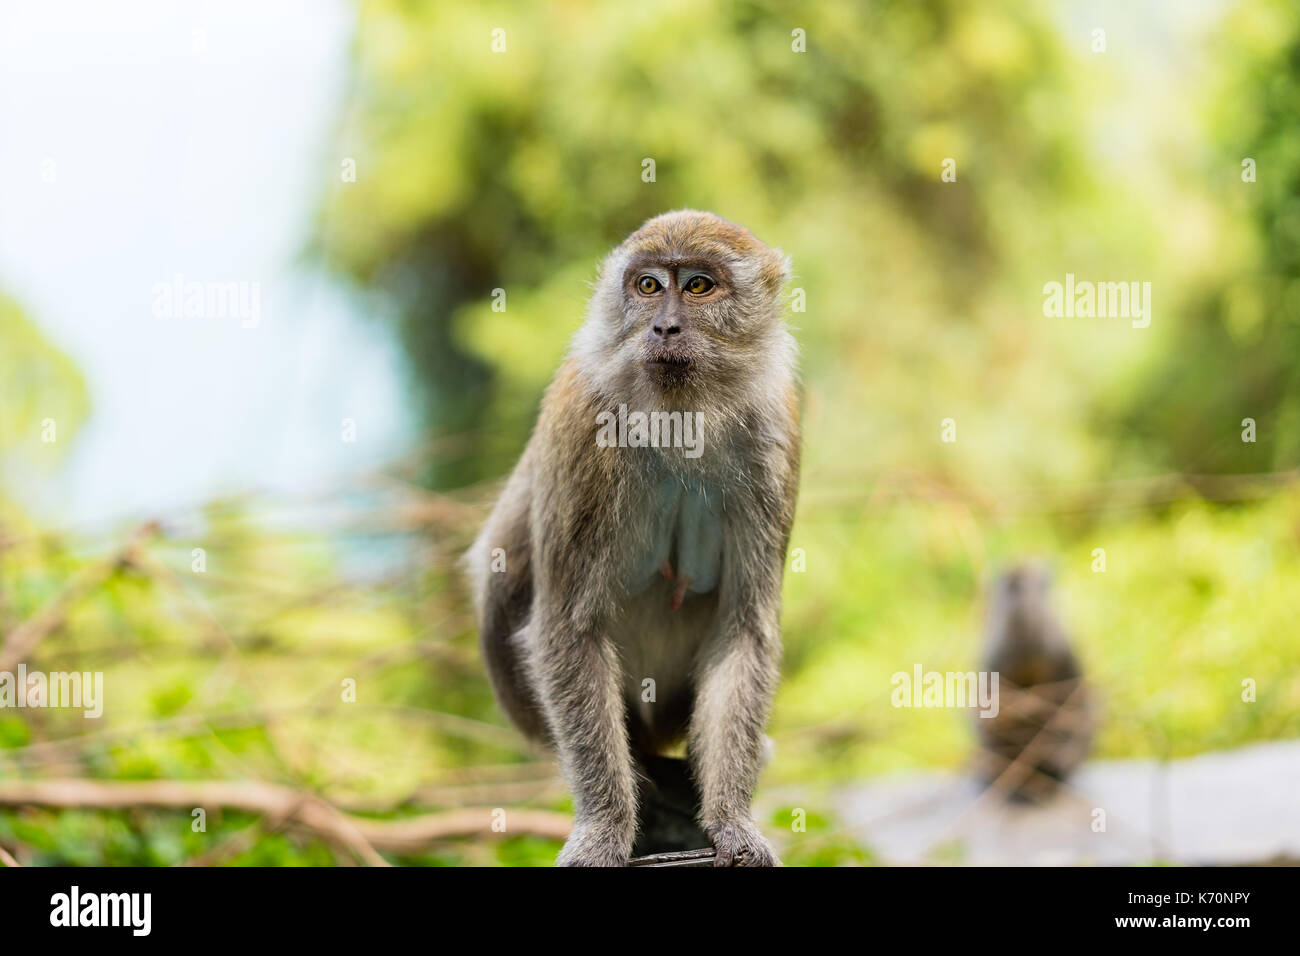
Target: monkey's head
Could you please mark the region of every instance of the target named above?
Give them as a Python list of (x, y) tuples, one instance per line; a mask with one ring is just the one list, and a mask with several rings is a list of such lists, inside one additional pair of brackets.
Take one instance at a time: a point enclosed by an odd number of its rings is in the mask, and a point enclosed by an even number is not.
[(1052, 573), (1044, 562), (1029, 560), (1008, 568), (999, 575), (991, 592), (989, 606), (989, 626), (990, 634), (1011, 645), (1037, 645), (1050, 638), (1055, 638), (1060, 631), (1052, 608), (1051, 591)]
[(601, 269), (589, 316), (575, 342), (575, 352), (584, 368), (611, 395), (656, 407), (737, 397), (763, 380), (766, 370), (793, 368), (793, 343), (781, 317), (781, 289), (789, 277), (789, 261), (742, 227), (707, 212), (684, 210), (663, 214), (647, 221), (607, 257)]

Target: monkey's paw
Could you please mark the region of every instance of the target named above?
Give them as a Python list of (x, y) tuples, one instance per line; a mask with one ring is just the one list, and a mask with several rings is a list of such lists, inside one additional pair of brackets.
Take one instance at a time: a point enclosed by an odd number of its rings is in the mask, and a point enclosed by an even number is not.
[(721, 824), (706, 829), (716, 852), (715, 867), (772, 867), (781, 865), (770, 845), (752, 822)]
[(594, 831), (579, 828), (574, 830), (562, 849), (557, 859), (557, 866), (566, 867), (626, 867), (630, 856), (630, 850), (622, 841)]

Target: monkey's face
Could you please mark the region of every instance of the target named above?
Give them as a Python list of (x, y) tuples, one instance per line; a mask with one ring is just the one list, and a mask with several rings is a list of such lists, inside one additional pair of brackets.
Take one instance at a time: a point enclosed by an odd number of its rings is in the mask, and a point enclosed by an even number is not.
[(1045, 565), (1031, 560), (1005, 570), (998, 579), (997, 586), (1001, 598), (1009, 604), (1014, 604), (1046, 600), (1051, 585), (1051, 572)]
[(718, 259), (646, 255), (636, 255), (624, 270), (624, 315), (627, 335), (638, 348), (640, 360), (652, 382), (664, 389), (678, 388), (716, 363), (725, 344), (723, 321), (727, 313), (726, 303), (735, 293), (733, 280), (726, 266)]
[(752, 236), (747, 230), (707, 213), (684, 211), (662, 215), (647, 222), (612, 254), (604, 269), (593, 320), (599, 323), (607, 361), (612, 350), (621, 368), (664, 397), (684, 398), (703, 389), (717, 390), (760, 373), (767, 365), (768, 354), (782, 347), (776, 338), (786, 335), (780, 313), (780, 290), (788, 274), (784, 257)]
[(1042, 629), (1043, 621), (1050, 616), (1051, 573), (1047, 566), (1037, 562), (1029, 561), (1008, 569), (999, 576), (994, 587), (990, 609), (993, 618), (1014, 631), (1038, 632)]

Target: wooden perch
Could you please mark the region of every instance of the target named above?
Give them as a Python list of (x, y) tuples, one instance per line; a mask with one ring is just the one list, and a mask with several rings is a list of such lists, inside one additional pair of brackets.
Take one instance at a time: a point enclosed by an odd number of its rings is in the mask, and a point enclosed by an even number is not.
[(633, 858), (629, 862), (630, 867), (654, 868), (671, 867), (711, 867), (715, 866), (716, 852), (711, 846), (698, 849), (652, 854)]
[(472, 808), (391, 820), (377, 820), (346, 814), (316, 795), (280, 785), (254, 781), (101, 781), (81, 779), (49, 779), (45, 780), (0, 780), (0, 806), (33, 806), (57, 808), (105, 809), (148, 808), (183, 810), (221, 808), (259, 814), (301, 827), (352, 850), (372, 865), (387, 865), (377, 852), (408, 853), (426, 849), (431, 843), (456, 837), (486, 837), (530, 835), (553, 839), (566, 839), (572, 823), (567, 815), (539, 810), (506, 810), (504, 832), (493, 831), (492, 808)]

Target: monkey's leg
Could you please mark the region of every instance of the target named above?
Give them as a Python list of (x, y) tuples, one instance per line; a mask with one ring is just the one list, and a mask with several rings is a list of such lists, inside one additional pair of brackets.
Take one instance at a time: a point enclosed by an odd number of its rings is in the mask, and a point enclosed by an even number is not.
[(716, 866), (777, 866), (777, 857), (751, 817), (750, 805), (763, 759), (765, 744), (764, 730), (777, 678), (775, 631), (764, 632), (755, 626), (752, 610), (735, 625), (716, 635), (699, 675), (690, 731), (690, 757), (701, 792), (702, 804), (700, 822), (717, 851)]
[(531, 659), (551, 733), (575, 800), (575, 826), (557, 861), (562, 866), (625, 866), (630, 857), (636, 830), (636, 789), (621, 689), (620, 665), (614, 645), (600, 634), (569, 621), (562, 622), (542, 621)]

